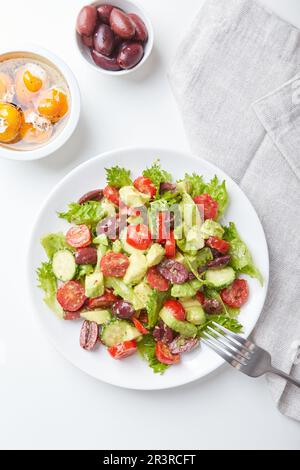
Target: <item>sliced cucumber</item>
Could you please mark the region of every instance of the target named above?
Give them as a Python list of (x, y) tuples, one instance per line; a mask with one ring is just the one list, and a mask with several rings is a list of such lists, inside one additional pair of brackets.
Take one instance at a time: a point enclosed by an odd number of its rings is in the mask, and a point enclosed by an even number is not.
[(96, 310), (89, 311), (85, 311), (81, 312), (80, 316), (85, 319), (96, 323), (100, 325), (106, 324), (110, 321), (112, 316), (109, 310), (94, 309)]
[(139, 338), (141, 334), (135, 327), (128, 322), (124, 320), (117, 320), (105, 326), (104, 327), (101, 334), (101, 339), (104, 344), (109, 347), (116, 345), (125, 341), (133, 340)]
[(76, 265), (74, 255), (68, 250), (59, 250), (54, 254), (52, 264), (53, 273), (55, 274), (56, 278), (64, 282), (71, 280), (75, 276), (76, 270)]
[(213, 287), (218, 288), (223, 288), (228, 286), (234, 281), (235, 277), (235, 271), (230, 267), (220, 269), (216, 270), (208, 270), (205, 277), (206, 279)]

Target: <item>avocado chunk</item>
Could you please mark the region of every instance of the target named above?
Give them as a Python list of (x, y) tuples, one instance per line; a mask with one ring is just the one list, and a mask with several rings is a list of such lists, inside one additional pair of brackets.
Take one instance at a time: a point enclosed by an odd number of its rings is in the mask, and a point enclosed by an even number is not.
[(164, 249), (160, 244), (156, 243), (154, 243), (150, 248), (146, 256), (147, 260), (148, 266), (149, 267), (155, 266), (161, 262), (165, 254), (165, 250)]
[(202, 307), (199, 302), (195, 299), (180, 299), (180, 301), (184, 307), (186, 311), (187, 315), (187, 320), (197, 326), (205, 323), (206, 321), (206, 316), (204, 311)]
[(120, 240), (115, 240), (112, 245), (112, 251), (115, 253), (121, 253), (122, 251), (122, 242), (121, 244)]
[(195, 337), (197, 334), (197, 327), (191, 323), (190, 323), (186, 321), (180, 321), (175, 318), (170, 310), (164, 307), (160, 312), (160, 317), (164, 322), (168, 326), (172, 329), (180, 334), (185, 337)]
[(144, 277), (146, 273), (148, 268), (146, 256), (144, 254), (140, 253), (136, 253), (132, 254), (129, 259), (130, 263), (125, 275), (123, 279), (124, 283), (128, 285), (133, 284), (138, 284)]
[(200, 231), (203, 238), (206, 239), (213, 236), (213, 237), (222, 238), (224, 233), (224, 230), (222, 226), (217, 222), (213, 220), (209, 219), (202, 224)]
[(81, 312), (80, 316), (85, 319), (96, 323), (100, 325), (107, 323), (111, 320), (112, 316), (109, 310), (105, 310), (95, 309), (96, 310), (85, 311)]
[(133, 325), (128, 322), (124, 320), (118, 320), (110, 323), (104, 326), (101, 335), (101, 339), (104, 344), (108, 347), (115, 346), (113, 345), (119, 344), (125, 341), (129, 341), (140, 338), (141, 334)]
[(94, 273), (86, 276), (85, 281), (85, 295), (90, 298), (99, 296), (103, 295), (104, 291), (104, 281), (103, 274), (100, 272), (96, 272)]
[(105, 217), (110, 216), (114, 216), (116, 212), (116, 210), (114, 204), (109, 201), (108, 199), (104, 198), (101, 202), (101, 207), (103, 211)]
[(152, 290), (145, 280), (139, 284), (134, 287), (133, 292), (133, 308), (136, 310), (140, 310), (146, 308), (148, 301), (150, 294), (151, 296)]
[(139, 207), (150, 201), (150, 196), (146, 194), (140, 192), (133, 186), (126, 186), (121, 188), (119, 192), (120, 198), (128, 207)]
[(200, 288), (202, 284), (197, 278), (193, 280), (180, 285), (178, 284), (172, 286), (171, 292), (171, 296), (174, 297), (184, 297), (182, 298), (189, 297), (193, 297), (199, 289)]

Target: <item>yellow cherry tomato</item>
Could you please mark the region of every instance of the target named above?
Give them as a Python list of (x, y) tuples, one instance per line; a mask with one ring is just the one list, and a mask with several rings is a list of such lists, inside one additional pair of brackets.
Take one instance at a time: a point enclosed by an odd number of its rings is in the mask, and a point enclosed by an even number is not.
[(0, 102), (0, 142), (5, 143), (11, 143), (15, 141), (19, 138), (20, 132), (21, 127), (23, 122), (23, 113), (16, 105), (9, 103)]
[(69, 108), (68, 99), (67, 95), (61, 90), (56, 88), (52, 88), (42, 93), (39, 98), (37, 102), (37, 108), (40, 115), (48, 119), (54, 124), (67, 114)]

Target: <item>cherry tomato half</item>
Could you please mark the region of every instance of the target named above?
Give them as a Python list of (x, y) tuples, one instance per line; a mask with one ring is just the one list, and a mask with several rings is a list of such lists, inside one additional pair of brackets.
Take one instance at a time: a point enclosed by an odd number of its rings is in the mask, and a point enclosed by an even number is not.
[(199, 304), (204, 305), (205, 301), (205, 297), (203, 293), (200, 291), (199, 290), (196, 294), (196, 299), (201, 303)]
[(87, 302), (87, 307), (90, 309), (103, 308), (107, 308), (112, 306), (112, 304), (119, 298), (115, 295), (114, 295), (112, 291), (108, 289), (106, 289), (103, 295), (93, 298), (89, 298)]
[(150, 268), (149, 269), (147, 275), (147, 281), (152, 288), (157, 290), (161, 292), (166, 292), (169, 288), (169, 281), (162, 276), (159, 272), (155, 266)]
[(174, 258), (176, 255), (176, 242), (174, 236), (174, 231), (171, 231), (170, 234), (169, 238), (166, 240), (165, 247), (166, 257), (169, 258)]
[(140, 176), (135, 180), (133, 184), (136, 189), (142, 193), (149, 195), (151, 199), (155, 197), (157, 190), (154, 184), (151, 179), (146, 177)]
[(234, 308), (238, 308), (245, 304), (248, 299), (249, 295), (249, 289), (247, 281), (243, 279), (236, 279), (231, 286), (227, 288), (222, 290), (220, 295), (224, 303), (230, 307)]
[(72, 227), (68, 230), (68, 231), (66, 235), (66, 240), (68, 244), (74, 248), (82, 248), (86, 247), (91, 244), (92, 238), (92, 236), (89, 228), (85, 225), (80, 225)]
[(149, 332), (137, 318), (133, 317), (132, 320), (136, 328), (141, 334), (145, 335), (149, 333)]
[(172, 315), (178, 320), (180, 321), (184, 321), (186, 318), (186, 313), (184, 308), (180, 302), (175, 300), (169, 300), (164, 303), (164, 307), (171, 311)]
[(119, 191), (117, 188), (110, 186), (106, 186), (103, 191), (103, 193), (104, 197), (117, 206), (119, 206), (120, 199), (119, 196)]
[(156, 344), (155, 351), (156, 356), (159, 362), (160, 362), (167, 365), (171, 365), (176, 364), (180, 362), (180, 355), (178, 354), (172, 354), (170, 350), (167, 345), (160, 341), (159, 340)]
[(79, 310), (83, 305), (86, 300), (85, 291), (83, 286), (79, 282), (73, 281), (68, 281), (58, 289), (57, 294), (57, 300), (64, 310), (71, 312), (75, 312)]
[(133, 341), (125, 341), (114, 346), (108, 348), (108, 351), (111, 356), (115, 359), (122, 359), (127, 357), (135, 353), (137, 349), (136, 340), (131, 340)]
[(100, 268), (104, 276), (118, 277), (119, 278), (124, 276), (129, 265), (129, 259), (125, 254), (109, 252), (102, 257), (100, 264)]
[(230, 244), (226, 241), (216, 237), (209, 237), (206, 241), (206, 245), (211, 248), (214, 249), (215, 249), (221, 253), (224, 254), (228, 253), (230, 246)]
[(218, 202), (213, 199), (209, 194), (203, 194), (194, 198), (194, 201), (196, 204), (201, 206), (200, 211), (200, 212), (204, 211), (204, 220), (210, 219), (214, 219), (217, 217), (218, 211)]
[(132, 225), (127, 228), (127, 240), (126, 240), (129, 245), (137, 249), (141, 250), (145, 250), (150, 246), (151, 242), (151, 234), (147, 226), (147, 225), (142, 224), (138, 224), (136, 225)]

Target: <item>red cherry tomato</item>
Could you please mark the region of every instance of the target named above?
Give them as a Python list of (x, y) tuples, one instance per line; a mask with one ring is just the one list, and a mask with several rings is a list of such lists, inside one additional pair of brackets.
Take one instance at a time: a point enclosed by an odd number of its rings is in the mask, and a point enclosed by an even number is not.
[(196, 294), (196, 299), (202, 304), (200, 305), (204, 305), (205, 301), (205, 297), (203, 293), (200, 291), (199, 290)]
[(75, 312), (79, 310), (83, 305), (86, 300), (85, 291), (83, 287), (79, 282), (73, 281), (68, 281), (63, 286), (58, 289), (57, 294), (57, 300), (64, 310), (71, 312)]
[(127, 240), (126, 240), (129, 245), (137, 249), (141, 250), (145, 250), (150, 246), (151, 242), (151, 234), (147, 226), (148, 225), (141, 224), (137, 224), (139, 225), (132, 225), (127, 228)]
[(136, 328), (141, 334), (145, 335), (149, 333), (149, 332), (137, 318), (133, 317), (132, 320)]
[(120, 253), (116, 253), (110, 252), (103, 256), (100, 263), (100, 268), (104, 276), (118, 277), (119, 278), (124, 276), (129, 265), (129, 258), (125, 255)]
[(233, 282), (233, 284), (227, 288), (222, 290), (220, 295), (224, 303), (230, 307), (234, 308), (238, 308), (245, 304), (248, 299), (249, 295), (249, 290), (247, 281), (243, 279), (238, 279)]
[(184, 308), (180, 302), (175, 300), (169, 300), (164, 303), (164, 307), (170, 310), (172, 314), (176, 319), (180, 321), (184, 321), (186, 318), (186, 313)]
[(171, 365), (176, 364), (180, 362), (180, 355), (178, 354), (172, 354), (170, 350), (167, 345), (160, 341), (159, 340), (156, 344), (155, 350), (156, 356), (159, 362), (160, 362), (167, 365)]
[(104, 197), (108, 199), (109, 201), (118, 206), (120, 201), (119, 196), (119, 191), (117, 188), (110, 186), (106, 186), (103, 191)]
[(176, 255), (176, 242), (174, 236), (174, 231), (171, 231), (170, 233), (170, 237), (166, 240), (165, 247), (166, 257), (169, 258), (174, 258)]
[(218, 202), (212, 198), (209, 194), (203, 194), (194, 198), (194, 202), (198, 205), (200, 205), (200, 212), (204, 212), (204, 220), (210, 219), (214, 219), (217, 217), (218, 211)]
[(87, 307), (90, 309), (103, 308), (107, 308), (111, 306), (117, 299), (118, 301), (118, 297), (114, 295), (112, 291), (108, 289), (106, 289), (103, 295), (93, 298), (89, 298), (87, 302)]
[(131, 340), (133, 341), (125, 341), (114, 346), (108, 348), (108, 351), (111, 356), (115, 359), (122, 359), (127, 357), (135, 353), (137, 349), (136, 340)]
[(75, 248), (82, 248), (86, 247), (91, 244), (92, 238), (92, 236), (89, 228), (85, 225), (80, 225), (72, 227), (68, 230), (68, 231), (66, 235), (66, 240), (69, 245)]
[(216, 237), (209, 237), (206, 241), (206, 245), (211, 248), (214, 249), (215, 249), (221, 253), (224, 254), (228, 253), (230, 246), (230, 244), (226, 241)]
[(133, 184), (136, 189), (142, 193), (149, 195), (151, 199), (155, 197), (157, 190), (154, 184), (151, 179), (146, 177), (140, 176), (135, 180)]
[(164, 278), (158, 271), (156, 267), (155, 266), (150, 268), (149, 269), (147, 275), (147, 281), (152, 288), (157, 290), (161, 292), (166, 292), (169, 288), (169, 281)]

